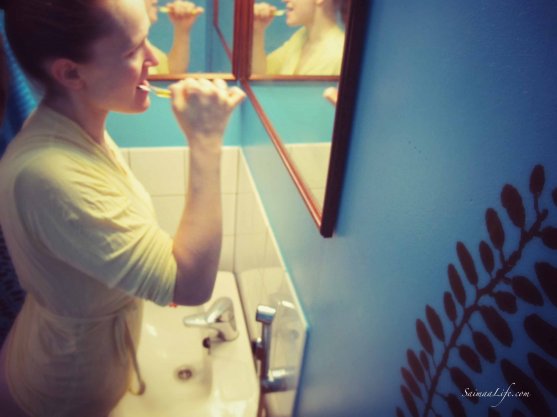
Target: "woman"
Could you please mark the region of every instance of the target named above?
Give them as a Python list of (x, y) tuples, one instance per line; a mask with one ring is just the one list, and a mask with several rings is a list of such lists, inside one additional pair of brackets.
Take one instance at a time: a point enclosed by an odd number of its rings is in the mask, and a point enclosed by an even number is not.
[(0, 221), (18, 277), (28, 296), (0, 353), (0, 411), (10, 417), (106, 417), (129, 388), (139, 394), (144, 388), (135, 354), (141, 320), (141, 298), (149, 299), (163, 306), (171, 302), (183, 305), (197, 305), (209, 300), (215, 280), (221, 244), (220, 157), (223, 133), (232, 111), (245, 96), (237, 87), (228, 88), (223, 81), (185, 80), (171, 86), (173, 112), (190, 145), (189, 188), (181, 221), (173, 240), (157, 226), (150, 198), (126, 166), (114, 142), (104, 129), (108, 112), (140, 113), (150, 105), (148, 93), (138, 87), (150, 85), (146, 80), (149, 68), (158, 64), (148, 40), (149, 20), (143, 0), (4, 0), (7, 37), (21, 66), (43, 91), (43, 100), (5, 152), (0, 164)]
[(339, 25), (340, 15), (346, 0), (283, 0), (286, 4), (286, 25), (291, 26), (302, 26), (280, 47), (267, 56), (265, 52), (265, 31), (273, 20), (277, 11), (275, 7), (267, 3), (259, 3), (254, 5), (254, 18), (252, 52), (252, 74), (304, 75), (340, 75), (342, 60), (342, 52), (344, 48), (344, 32)]
[[(204, 9), (191, 2), (179, 0), (176, 0), (165, 5), (170, 22), (173, 28), (173, 39), (171, 49), (167, 54), (153, 45), (153, 49), (159, 63), (157, 66), (150, 68), (149, 74), (177, 74), (186, 73), (188, 69), (190, 60), (190, 47), (191, 31), (195, 22), (199, 15), (203, 13)], [(157, 0), (145, 0), (146, 5), (149, 18), (152, 24), (157, 23), (159, 9)]]

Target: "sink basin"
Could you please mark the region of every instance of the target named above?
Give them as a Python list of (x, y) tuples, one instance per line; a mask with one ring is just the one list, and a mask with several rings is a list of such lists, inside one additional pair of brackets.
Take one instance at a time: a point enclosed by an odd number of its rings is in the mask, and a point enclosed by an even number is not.
[[(257, 413), (259, 394), (259, 388), (249, 340), (234, 276), (228, 272), (219, 272), (212, 298), (204, 307), (161, 307), (149, 302), (144, 303), (143, 326), (137, 354), (142, 376), (146, 385), (145, 392), (141, 395), (126, 394), (109, 417), (255, 417)], [(232, 341), (216, 343), (212, 342), (210, 348), (203, 347), (203, 339), (213, 334), (213, 330), (197, 328), (186, 328), (181, 321), (186, 316), (200, 313), (220, 297), (229, 297), (233, 301), (239, 337)]]

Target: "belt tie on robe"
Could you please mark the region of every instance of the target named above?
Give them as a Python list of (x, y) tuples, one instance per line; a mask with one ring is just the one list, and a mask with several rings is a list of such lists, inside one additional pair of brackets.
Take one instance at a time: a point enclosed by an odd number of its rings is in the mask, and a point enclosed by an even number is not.
[[(32, 298), (35, 305), (40, 312), (42, 316), (52, 323), (56, 323), (58, 330), (65, 331), (65, 325), (73, 326), (83, 324), (92, 324), (104, 322), (111, 320), (113, 321), (112, 329), (115, 346), (120, 359), (123, 361), (130, 357), (137, 381), (138, 387), (136, 388), (129, 387), (128, 391), (135, 395), (143, 395), (146, 386), (141, 374), (139, 364), (137, 360), (137, 353), (126, 318), (128, 313), (137, 309), (136, 300), (132, 299), (115, 313), (95, 317), (85, 318), (78, 318), (58, 315), (43, 306), (30, 294), (27, 294), (28, 299)], [(59, 328), (61, 323), (64, 328)]]

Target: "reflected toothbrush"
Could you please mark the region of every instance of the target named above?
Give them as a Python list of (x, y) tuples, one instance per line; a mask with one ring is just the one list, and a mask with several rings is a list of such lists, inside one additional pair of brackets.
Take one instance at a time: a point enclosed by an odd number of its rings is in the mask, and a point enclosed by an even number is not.
[[(161, 13), (168, 13), (170, 12), (170, 8), (166, 6), (162, 6), (158, 8), (158, 11)], [(195, 15), (196, 15), (200, 14), (204, 12), (204, 9), (200, 7), (198, 7), (198, 8), (194, 10), (192, 14)]]

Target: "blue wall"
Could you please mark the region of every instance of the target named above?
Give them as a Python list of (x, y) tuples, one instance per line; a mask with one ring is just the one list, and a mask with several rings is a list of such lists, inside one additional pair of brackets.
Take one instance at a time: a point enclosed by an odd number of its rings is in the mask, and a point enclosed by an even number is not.
[[(472, 303), (474, 288), (466, 279), (456, 249), (459, 241), (471, 252), (481, 283), (491, 282), (479, 259), (478, 246), (483, 239), (493, 247), (485, 226), (485, 211), (491, 206), (499, 213), (506, 235), (504, 250), (507, 255), (518, 247), (519, 234), (501, 205), (500, 194), (504, 184), (512, 184), (523, 196), (528, 226), (536, 219), (529, 187), (530, 174), (536, 163), (545, 166), (546, 185), (541, 206), (552, 209), (544, 224), (557, 226), (557, 209), (549, 196), (557, 184), (557, 4), (552, 1), (524, 2), (519, 0), (470, 2), (434, 1), (373, 1), (362, 69), (363, 76), (357, 104), (346, 178), (336, 233), (332, 239), (322, 240), (270, 144), (260, 140), (261, 129), (248, 113), (243, 137), (245, 149), (271, 223), (311, 324), (310, 336), (297, 411), (298, 417), (394, 416), (396, 408), (409, 415), (400, 387), (404, 382), (400, 368), (412, 369), (407, 361), (408, 349), (417, 352), (424, 349), (415, 331), (418, 318), (426, 323), (426, 304), (439, 313), (446, 335), (453, 331), (443, 304), (444, 291), (453, 294), (447, 278), (448, 264), (454, 264), (466, 287), (467, 303)], [(514, 378), (514, 390), (530, 391), (530, 402), (508, 397), (490, 412), (509, 417), (515, 408), (527, 415), (543, 415), (544, 404), (557, 410), (555, 383), (542, 382), (533, 372), (525, 355), (530, 352), (544, 358), (555, 372), (557, 361), (524, 333), (524, 317), (534, 313), (556, 326), (557, 311), (537, 279), (533, 263), (543, 261), (557, 267), (557, 253), (535, 238), (526, 245), (509, 276), (524, 275), (543, 293), (544, 306), (536, 306), (515, 297), (517, 311), (513, 314), (496, 310), (513, 334), (511, 346), (500, 343), (476, 312), (458, 339), (458, 343), (473, 346), (469, 328), (483, 332), (495, 347), (495, 363), (481, 359), (482, 372), (474, 372), (453, 349), (448, 365), (462, 370), (474, 383), (477, 391), (504, 390)], [(470, 416), (486, 415), (501, 398), (482, 398), (473, 405), (443, 369), (438, 387), (439, 393), (452, 393)], [(505, 358), (524, 371), (526, 377), (501, 369)], [(436, 396), (433, 402), (439, 415), (451, 416), (443, 399)], [(444, 350), (440, 341), (429, 331), (436, 355)], [(494, 297), (482, 297), (484, 306), (495, 306)], [(420, 415), (425, 403), (413, 396)], [(503, 292), (512, 293), (510, 285), (499, 285)], [(508, 345), (507, 335), (497, 335)], [(501, 268), (496, 254), (496, 270)]]

